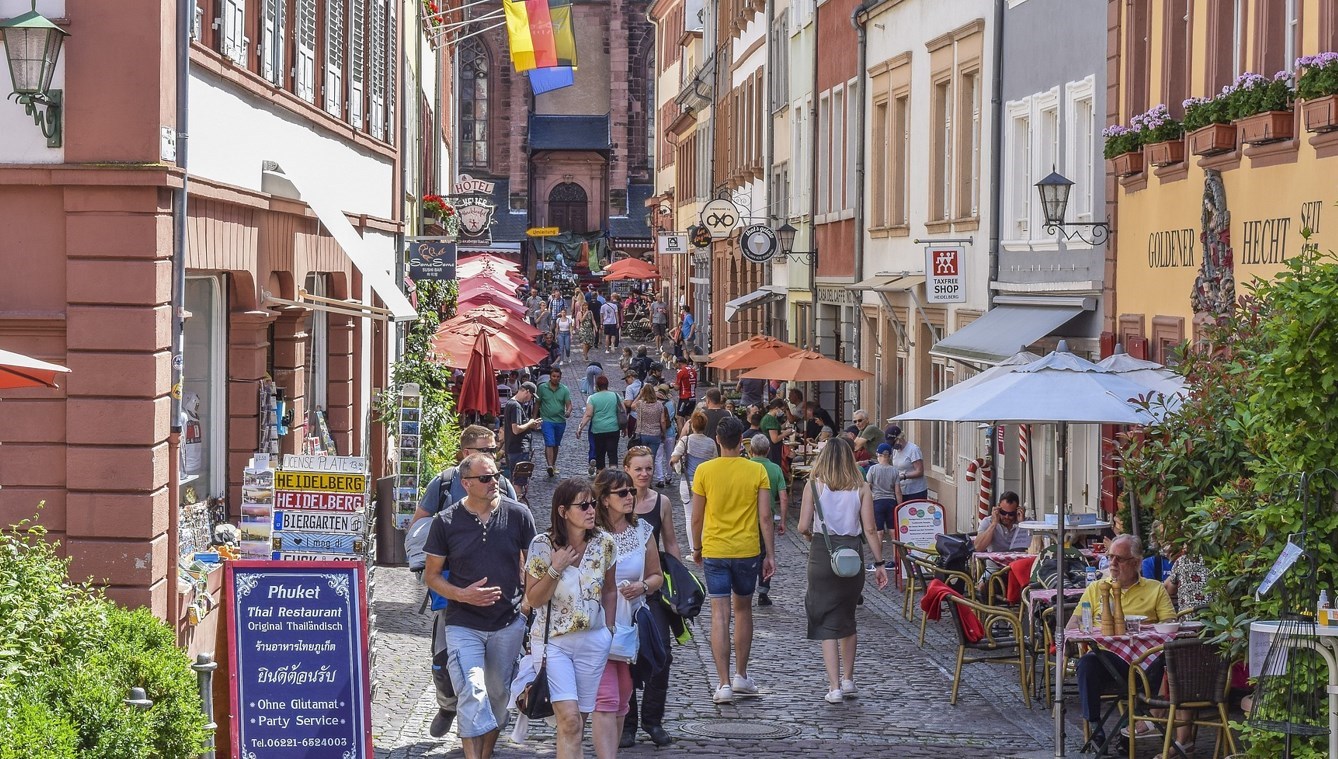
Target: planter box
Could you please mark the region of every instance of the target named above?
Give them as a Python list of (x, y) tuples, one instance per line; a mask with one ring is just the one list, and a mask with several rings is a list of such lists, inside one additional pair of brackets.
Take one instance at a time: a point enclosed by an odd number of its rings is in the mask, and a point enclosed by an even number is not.
[(1301, 102), (1303, 122), (1306, 130), (1313, 133), (1323, 133), (1338, 130), (1338, 95), (1332, 95)]
[(1209, 156), (1229, 152), (1235, 149), (1236, 127), (1232, 124), (1212, 124), (1197, 130), (1187, 135), (1187, 140), (1191, 154), (1198, 156)]
[(1185, 143), (1183, 139), (1173, 140), (1149, 144), (1144, 147), (1144, 154), (1146, 162), (1153, 166), (1163, 166), (1177, 164), (1183, 162), (1185, 157)]
[(1243, 144), (1254, 145), (1290, 139), (1294, 133), (1294, 119), (1292, 111), (1269, 111), (1237, 120), (1235, 124), (1240, 128), (1240, 137)]
[(1137, 174), (1142, 172), (1144, 167), (1144, 155), (1142, 151), (1138, 150), (1125, 153), (1110, 159), (1112, 163), (1112, 171), (1116, 176), (1121, 177)]

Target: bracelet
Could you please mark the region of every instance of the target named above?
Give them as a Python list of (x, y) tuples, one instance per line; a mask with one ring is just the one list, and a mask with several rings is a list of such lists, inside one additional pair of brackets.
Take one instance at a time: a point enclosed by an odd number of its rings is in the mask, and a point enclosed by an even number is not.
[(888, 563), (884, 560), (882, 561), (876, 561), (872, 564), (877, 568), (878, 567), (883, 567)]
[(560, 580), (562, 576), (562, 573), (556, 570), (554, 567), (550, 566), (547, 571), (549, 577), (555, 580)]

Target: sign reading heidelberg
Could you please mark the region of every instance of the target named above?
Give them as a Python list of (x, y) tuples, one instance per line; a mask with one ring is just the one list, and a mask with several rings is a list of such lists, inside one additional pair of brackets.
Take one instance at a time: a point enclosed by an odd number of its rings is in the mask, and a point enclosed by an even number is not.
[(305, 562), (238, 561), (227, 563), (226, 587), (230, 654), (230, 687), (232, 706), (232, 756), (236, 759), (275, 759), (301, 756), (310, 759), (369, 759), (372, 755), (365, 567), (360, 563), (315, 561)]

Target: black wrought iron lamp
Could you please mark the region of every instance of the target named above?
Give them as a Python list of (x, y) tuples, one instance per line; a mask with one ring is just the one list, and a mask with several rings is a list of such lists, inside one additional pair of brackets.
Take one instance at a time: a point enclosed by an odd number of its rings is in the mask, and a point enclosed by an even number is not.
[(816, 267), (818, 253), (816, 249), (811, 251), (794, 251), (793, 246), (798, 230), (787, 222), (775, 230), (779, 242), (781, 253), (787, 260), (800, 261)]
[(24, 106), (26, 114), (31, 116), (46, 138), (48, 147), (62, 147), (62, 108), (63, 90), (50, 87), (64, 39), (69, 34), (36, 11), (36, 0), (32, 0), (32, 11), (0, 23), (14, 92), (8, 96)]
[(1073, 182), (1051, 168), (1053, 172), (1035, 184), (1040, 194), (1045, 223), (1044, 230), (1047, 235), (1061, 234), (1066, 241), (1077, 239), (1093, 246), (1104, 244), (1109, 239), (1110, 227), (1108, 222), (1065, 222), (1067, 206)]

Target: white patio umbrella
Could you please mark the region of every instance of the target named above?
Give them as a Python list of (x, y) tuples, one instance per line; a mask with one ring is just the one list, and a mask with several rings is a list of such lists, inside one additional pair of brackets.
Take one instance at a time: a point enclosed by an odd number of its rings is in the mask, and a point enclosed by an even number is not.
[(1055, 757), (1064, 757), (1064, 703), (1062, 698), (1064, 658), (1063, 628), (1067, 620), (1064, 610), (1064, 550), (1066, 528), (1067, 486), (1065, 463), (1069, 423), (1120, 424), (1145, 424), (1152, 416), (1129, 400), (1148, 394), (1148, 389), (1069, 352), (1066, 342), (1061, 341), (1057, 349), (1043, 358), (981, 382), (965, 390), (898, 416), (896, 420), (1009, 423), (1058, 423), (1058, 480), (1060, 491), (1058, 509), (1056, 565), (1057, 573), (1054, 698)]
[(936, 394), (929, 396), (929, 400), (940, 400), (1000, 375), (1015, 371), (1019, 368), (1040, 359), (1040, 356), (1025, 350), (1022, 350), (996, 365), (982, 371)]

